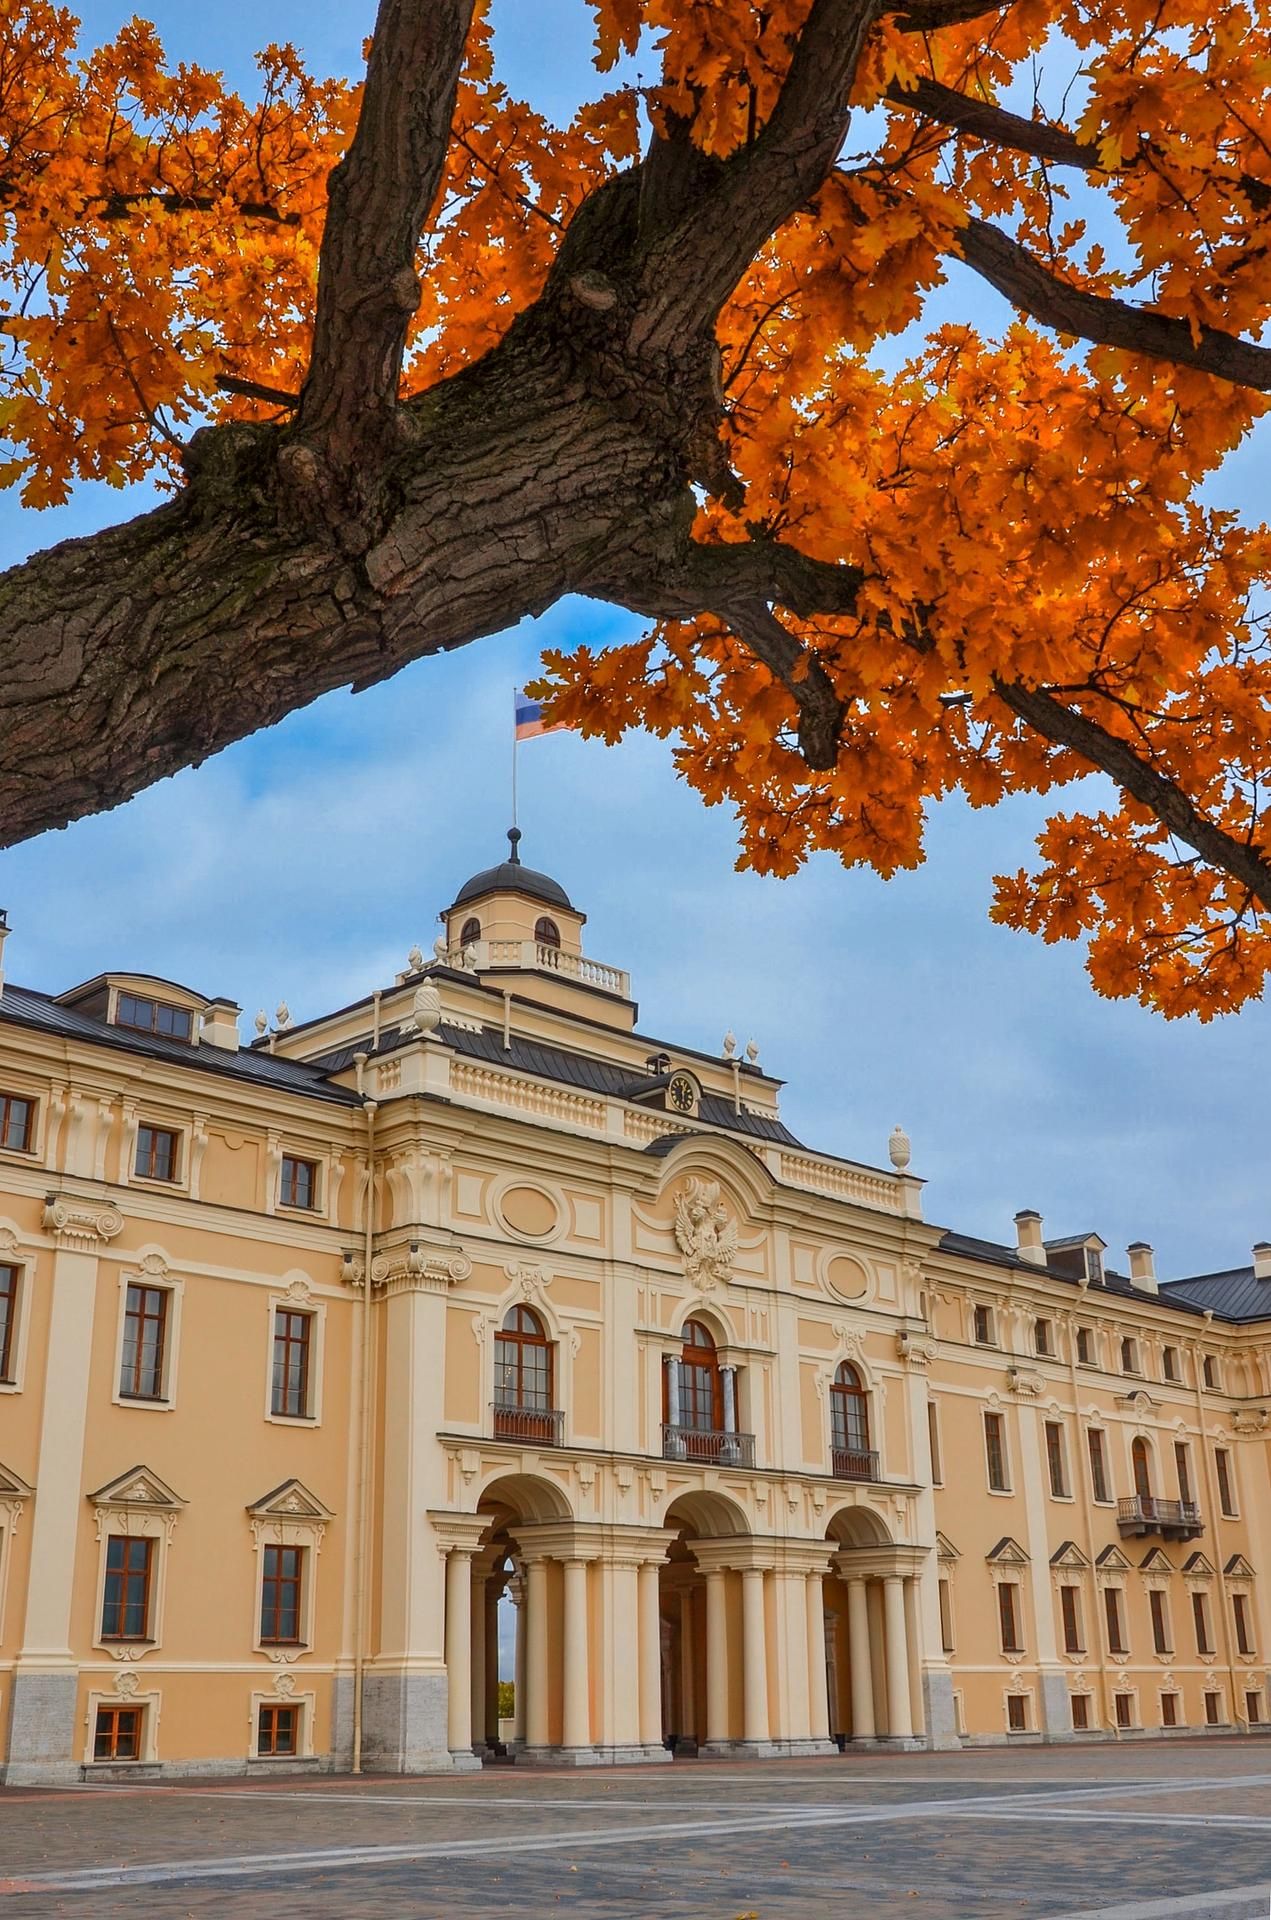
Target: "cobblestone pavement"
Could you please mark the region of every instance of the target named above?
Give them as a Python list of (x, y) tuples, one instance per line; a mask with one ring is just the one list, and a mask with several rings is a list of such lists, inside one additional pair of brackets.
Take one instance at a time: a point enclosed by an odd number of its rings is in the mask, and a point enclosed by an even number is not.
[(1108, 1747), (846, 1757), (827, 1761), (720, 1764), (687, 1761), (668, 1768), (557, 1772), (499, 1767), (479, 1776), (357, 1780), (332, 1778), (0, 1792), (0, 1920), (78, 1914), (96, 1920), (464, 1920), (515, 1913), (517, 1920), (809, 1920), (967, 1920), (1271, 1920), (1271, 1744), (1249, 1739)]

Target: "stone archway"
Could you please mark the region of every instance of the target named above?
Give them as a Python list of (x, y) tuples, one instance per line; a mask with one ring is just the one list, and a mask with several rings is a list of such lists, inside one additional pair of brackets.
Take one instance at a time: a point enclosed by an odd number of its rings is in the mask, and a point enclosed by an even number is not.
[(695, 1491), (680, 1495), (667, 1509), (662, 1525), (676, 1534), (659, 1574), (659, 1606), (663, 1654), (662, 1674), (663, 1738), (676, 1757), (693, 1756), (709, 1744), (716, 1751), (741, 1734), (742, 1704), (726, 1648), (739, 1644), (741, 1628), (739, 1574), (710, 1562), (709, 1542), (735, 1542), (748, 1536), (747, 1516), (735, 1502), (719, 1492)]
[(831, 1732), (841, 1745), (913, 1744), (923, 1728), (917, 1579), (926, 1550), (894, 1543), (882, 1518), (863, 1504), (839, 1508), (828, 1520), (826, 1537), (834, 1546), (831, 1575), (825, 1583), (827, 1682)]

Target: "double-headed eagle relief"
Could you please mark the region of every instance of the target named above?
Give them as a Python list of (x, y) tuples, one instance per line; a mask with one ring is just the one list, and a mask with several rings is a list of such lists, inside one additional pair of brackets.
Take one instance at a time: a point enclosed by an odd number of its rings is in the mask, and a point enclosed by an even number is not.
[(682, 1255), (685, 1275), (704, 1291), (730, 1279), (738, 1247), (738, 1231), (735, 1223), (730, 1220), (721, 1198), (718, 1182), (690, 1179), (676, 1199), (674, 1236)]

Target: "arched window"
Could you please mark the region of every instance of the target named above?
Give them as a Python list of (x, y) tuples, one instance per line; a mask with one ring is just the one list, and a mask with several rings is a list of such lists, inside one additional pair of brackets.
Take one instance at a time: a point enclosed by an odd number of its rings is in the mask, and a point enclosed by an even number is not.
[(470, 917), (464, 922), (460, 936), (460, 945), (465, 946), (481, 939), (481, 924), (478, 918)]
[(689, 1319), (684, 1326), (680, 1373), (680, 1403), (678, 1425), (699, 1432), (720, 1432), (724, 1426), (721, 1373), (715, 1342), (708, 1328), (700, 1321)]
[(834, 1453), (849, 1456), (844, 1465), (855, 1465), (856, 1471), (849, 1477), (869, 1477), (870, 1449), (868, 1399), (860, 1374), (852, 1364), (845, 1361), (837, 1368), (831, 1388), (831, 1437)]
[(539, 917), (535, 925), (534, 936), (537, 945), (559, 949), (561, 942), (560, 932), (556, 923), (549, 917)]
[(553, 1407), (553, 1345), (538, 1315), (529, 1306), (517, 1305), (509, 1309), (495, 1343), (495, 1437), (529, 1438), (551, 1442), (557, 1438), (558, 1417)]
[(1138, 1437), (1132, 1442), (1131, 1453), (1132, 1468), (1135, 1490), (1142, 1501), (1151, 1502), (1152, 1492), (1149, 1449), (1146, 1441), (1142, 1437)]

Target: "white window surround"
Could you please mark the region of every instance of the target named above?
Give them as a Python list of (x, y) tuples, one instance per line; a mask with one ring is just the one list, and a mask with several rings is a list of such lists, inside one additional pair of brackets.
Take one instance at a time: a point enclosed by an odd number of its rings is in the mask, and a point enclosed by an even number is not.
[(0, 1395), (22, 1392), (25, 1374), (28, 1335), (31, 1317), (31, 1290), (36, 1269), (37, 1249), (24, 1243), (9, 1221), (0, 1221), (0, 1263), (16, 1267), (19, 1271), (17, 1287), (16, 1316), (10, 1355), (11, 1379), (0, 1381)]
[[(1037, 1730), (1036, 1709), (1033, 1689), (1022, 1684), (1014, 1684), (1004, 1690), (1002, 1696), (1003, 1725), (1008, 1736), (1016, 1737), (1021, 1734), (1035, 1734)], [(1024, 1726), (1011, 1728), (1009, 1720), (1009, 1703), (1012, 1698), (1024, 1701)]]
[[(1005, 1408), (994, 1404), (982, 1409), (982, 1441), (986, 1490), (991, 1497), (1013, 1499), (1015, 1494), (1008, 1419)], [(1001, 1455), (1006, 1485), (1000, 1488), (993, 1487), (989, 1480), (988, 1449), (988, 1429), (985, 1423), (988, 1415), (997, 1415), (1000, 1421)]]
[[(90, 1769), (123, 1768), (156, 1764), (158, 1760), (158, 1734), (162, 1694), (157, 1691), (143, 1693), (137, 1690), (138, 1674), (127, 1669), (116, 1676), (117, 1692), (92, 1691), (87, 1698), (86, 1733), (83, 1764)], [(142, 1710), (141, 1749), (136, 1760), (111, 1759), (95, 1760), (94, 1751), (97, 1712), (100, 1707), (119, 1708), (138, 1708)]]
[[(168, 1557), (177, 1521), (187, 1503), (148, 1468), (138, 1465), (89, 1496), (95, 1509), (98, 1561), (94, 1605), (92, 1646), (119, 1661), (134, 1661), (162, 1647)], [(152, 1539), (156, 1544), (152, 1558), (149, 1592), (149, 1633), (143, 1641), (117, 1641), (103, 1638), (101, 1633), (108, 1541), (111, 1536)]]
[[(302, 1482), (292, 1477), (248, 1507), (256, 1559), (251, 1630), (251, 1649), (281, 1664), (289, 1662), (313, 1649), (318, 1563), (325, 1528), (335, 1516)], [(282, 1645), (261, 1642), (261, 1628), (265, 1546), (299, 1547), (305, 1551), (301, 1580), (299, 1642)]]
[[(282, 1288), (271, 1288), (267, 1297), (267, 1339), (263, 1412), (267, 1422), (297, 1428), (310, 1429), (320, 1425), (322, 1416), (325, 1339), (326, 1303), (317, 1297), (308, 1279), (302, 1275), (296, 1275)], [(310, 1333), (308, 1388), (309, 1408), (304, 1416), (291, 1415), (273, 1412), (273, 1362), (276, 1313), (280, 1311), (308, 1313), (312, 1322)]]
[[(143, 1107), (129, 1101), (124, 1107), (118, 1176), (119, 1185), (157, 1193), (179, 1193), (196, 1197), (191, 1191), (191, 1171), (194, 1160), (193, 1138), (189, 1115), (164, 1114), (147, 1104)], [(139, 1133), (142, 1125), (173, 1133), (177, 1138), (175, 1178), (168, 1180), (138, 1174), (136, 1167)]]
[[(261, 1767), (286, 1767), (315, 1757), (313, 1734), (316, 1705), (316, 1692), (295, 1692), (295, 1675), (284, 1670), (276, 1676), (273, 1691), (253, 1691), (250, 1697), (250, 1714), (246, 1759)], [(294, 1754), (264, 1754), (258, 1751), (259, 1716), (262, 1706), (296, 1707), (299, 1711), (299, 1736)]]
[[(166, 1260), (160, 1252), (153, 1250), (144, 1254), (135, 1268), (120, 1272), (118, 1286), (117, 1326), (113, 1360), (112, 1399), (115, 1404), (131, 1409), (171, 1412), (175, 1406), (184, 1280), (171, 1276)], [(120, 1391), (128, 1290), (133, 1285), (161, 1289), (168, 1297), (162, 1364), (162, 1397), (154, 1399), (133, 1396)]]
[[(271, 1132), (268, 1137), (266, 1155), (268, 1184), (267, 1211), (289, 1220), (329, 1224), (329, 1201), (333, 1190), (330, 1165), (332, 1155), (329, 1148), (314, 1142), (304, 1142)], [(282, 1161), (286, 1157), (302, 1160), (315, 1167), (315, 1203), (309, 1207), (293, 1205), (282, 1200)]]
[(0, 1161), (18, 1166), (44, 1163), (49, 1120), (50, 1090), (48, 1081), (38, 1082), (21, 1072), (11, 1073), (6, 1067), (0, 1093), (30, 1101), (34, 1107), (31, 1143), (25, 1150), (0, 1146)]
[(8, 1583), (8, 1570), (14, 1536), (22, 1518), (24, 1504), (32, 1496), (34, 1489), (22, 1480), (16, 1473), (0, 1464), (0, 1642), (3, 1642), (5, 1600)]

